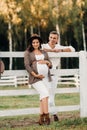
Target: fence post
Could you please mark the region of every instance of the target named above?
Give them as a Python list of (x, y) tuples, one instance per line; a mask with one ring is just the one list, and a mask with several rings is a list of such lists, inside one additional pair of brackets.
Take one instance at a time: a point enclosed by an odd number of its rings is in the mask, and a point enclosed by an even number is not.
[(80, 51), (79, 55), (80, 54), (79, 64), (80, 70), (80, 116), (83, 117), (87, 117), (87, 52), (83, 51)]

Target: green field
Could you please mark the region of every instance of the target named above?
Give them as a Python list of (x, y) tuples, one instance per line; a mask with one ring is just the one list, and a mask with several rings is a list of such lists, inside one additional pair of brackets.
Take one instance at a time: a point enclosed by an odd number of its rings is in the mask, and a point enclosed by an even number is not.
[[(10, 117), (0, 117), (0, 130), (87, 130), (87, 118), (80, 118), (80, 112), (78, 111), (75, 111), (71, 112), (64, 112), (58, 113), (59, 118), (59, 122), (54, 122), (53, 119), (52, 115), (51, 117), (51, 124), (48, 126), (39, 126), (37, 122), (38, 122), (39, 116), (39, 114), (35, 115), (26, 115)], [(39, 96), (37, 95), (32, 95), (26, 96), (27, 95), (23, 96), (18, 96), (4, 97), (0, 97), (0, 110), (13, 109), (22, 108), (39, 107)], [(71, 94), (56, 94), (55, 99), (55, 101), (57, 106), (70, 105), (79, 105), (80, 101), (79, 93), (73, 93)], [(13, 87), (13, 89), (18, 89), (25, 88), (20, 86), (17, 88)], [(11, 89), (11, 87), (3, 87), (5, 89)], [(2, 89), (2, 87), (0, 88)], [(26, 86), (25, 87), (26, 89)]]
[[(39, 95), (32, 95), (26, 96), (27, 95), (23, 96), (13, 96), (9, 97), (11, 96), (7, 97), (9, 96), (4, 97), (0, 97), (0, 110), (9, 109), (23, 108), (34, 107), (39, 107)], [(56, 94), (55, 101), (57, 106), (70, 105), (74, 105), (79, 104), (79, 94), (77, 93), (75, 94)]]

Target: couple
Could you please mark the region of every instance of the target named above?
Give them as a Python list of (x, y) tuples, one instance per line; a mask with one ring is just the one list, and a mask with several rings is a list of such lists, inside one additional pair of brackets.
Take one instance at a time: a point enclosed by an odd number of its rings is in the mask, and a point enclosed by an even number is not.
[(75, 51), (75, 49), (71, 46), (62, 46), (58, 44), (58, 40), (59, 36), (57, 32), (55, 31), (51, 31), (49, 35), (49, 42), (46, 44), (41, 44), (43, 43), (41, 37), (37, 36), (39, 35), (34, 35), (30, 37), (29, 41), (29, 45), (27, 49), (24, 54), (24, 61), (25, 67), (29, 74), (29, 84), (33, 84), (31, 85), (36, 89), (40, 96), (40, 115), (39, 124), (42, 125), (44, 124), (49, 125), (50, 123), (50, 119), (49, 110), (51, 114), (52, 112), (53, 118), (54, 116), (54, 121), (58, 121), (57, 111), (56, 113), (55, 109), (55, 104), (54, 100), (55, 94), (55, 89), (57, 86), (58, 79), (57, 78), (54, 74), (54, 76), (51, 76), (50, 69), (52, 68), (56, 69), (56, 68), (58, 65), (57, 61), (56, 63), (57, 63), (55, 67), (54, 64), (54, 59), (52, 59), (50, 60), (47, 52), (57, 52), (55, 53), (62, 52), (68, 52)]

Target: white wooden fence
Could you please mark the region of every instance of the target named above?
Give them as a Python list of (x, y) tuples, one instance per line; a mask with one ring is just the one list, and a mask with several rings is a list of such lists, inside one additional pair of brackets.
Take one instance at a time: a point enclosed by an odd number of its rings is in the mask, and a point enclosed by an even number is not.
[[(69, 111), (80, 110), (80, 116), (83, 117), (87, 117), (87, 100), (86, 102), (87, 96), (87, 86), (86, 88), (87, 82), (87, 53), (83, 51), (79, 52), (75, 52), (69, 53), (70, 52), (56, 53), (49, 53), (50, 58), (57, 57), (55, 58), (62, 57), (78, 57), (79, 59), (79, 68), (75, 69), (53, 69), (50, 71), (58, 76), (58, 77), (63, 76), (79, 75), (80, 81), (80, 87), (68, 88), (57, 88), (56, 93), (78, 93), (79, 91), (80, 95), (80, 104), (76, 105), (64, 106), (56, 106), (56, 110), (59, 112), (65, 111)], [(0, 116), (14, 116), (18, 115), (33, 114), (39, 113), (39, 108), (27, 108), (25, 109), (8, 110), (6, 110), (0, 111)], [(0, 90), (0, 96), (10, 96), (27, 95), (33, 95), (38, 94), (35, 90), (31, 88), (32, 89), (16, 90)], [(7, 76), (7, 77), (14, 76), (26, 76), (28, 75), (26, 71), (27, 70), (5, 70), (5, 71), (2, 75), (2, 77)], [(19, 58), (17, 57), (22, 57), (24, 56), (24, 52), (0, 52), (0, 57), (7, 58), (5, 57), (10, 57), (15, 58), (13, 57)], [(0, 82), (2, 81), (1, 79)]]
[[(13, 86), (18, 87), (18, 85), (25, 85), (23, 86), (27, 85), (30, 86), (28, 80), (28, 75), (25, 70), (22, 70), (18, 71), (20, 70), (16, 70), (14, 71), (5, 71), (4, 74), (2, 74), (0, 81), (0, 86)], [(58, 85), (60, 84), (67, 85), (65, 84), (71, 85), (75, 85), (73, 86), (79, 87), (80, 84), (79, 79), (79, 75), (77, 74), (79, 72), (76, 72), (76, 74), (75, 74), (71, 72), (70, 74), (70, 71), (68, 75), (68, 72), (67, 74), (63, 74), (62, 76), (58, 74)], [(76, 70), (78, 69), (74, 70), (74, 72), (79, 70)], [(13, 73), (16, 72), (15, 74)], [(62, 69), (61, 71), (63, 71)], [(68, 71), (70, 70), (66, 70)], [(65, 76), (67, 77), (64, 77)]]

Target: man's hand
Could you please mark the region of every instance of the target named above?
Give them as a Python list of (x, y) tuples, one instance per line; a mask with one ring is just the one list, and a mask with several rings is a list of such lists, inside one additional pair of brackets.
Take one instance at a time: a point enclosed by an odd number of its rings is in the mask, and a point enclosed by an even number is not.
[(53, 52), (64, 52), (62, 50), (64, 49), (53, 49)]

